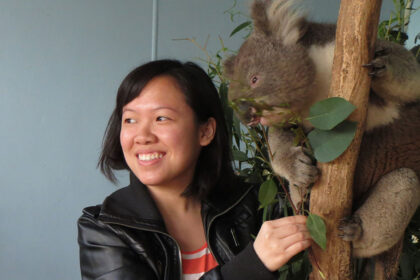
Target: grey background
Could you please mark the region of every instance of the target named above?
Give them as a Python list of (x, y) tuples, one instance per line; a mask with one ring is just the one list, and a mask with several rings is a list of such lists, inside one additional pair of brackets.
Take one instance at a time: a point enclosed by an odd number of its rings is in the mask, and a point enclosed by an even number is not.
[[(231, 22), (225, 11), (232, 6), (233, 1), (221, 0), (155, 0), (157, 20), (153, 16), (153, 0), (0, 0), (0, 236), (0, 279), (61, 279), (80, 279), (76, 222), (83, 207), (101, 203), (105, 196), (128, 182), (125, 171), (119, 174), (120, 184), (116, 187), (106, 180), (96, 168), (102, 138), (108, 118), (113, 108), (116, 91), (122, 79), (131, 69), (151, 59), (153, 53), (159, 58), (175, 58), (199, 62), (199, 58), (205, 58), (205, 54), (190, 42), (172, 40), (181, 38), (194, 37), (202, 45), (210, 34), (208, 49), (213, 55), (219, 48), (218, 34), (229, 48), (236, 49), (242, 42), (241, 35), (230, 39), (228, 35), (241, 21)], [(335, 21), (340, 1), (331, 0), (306, 0), (310, 18), (323, 21)], [(388, 18), (392, 0), (384, 0), (383, 18)], [(248, 1), (239, 0), (237, 10), (247, 13)], [(420, 26), (419, 14), (411, 26)]]

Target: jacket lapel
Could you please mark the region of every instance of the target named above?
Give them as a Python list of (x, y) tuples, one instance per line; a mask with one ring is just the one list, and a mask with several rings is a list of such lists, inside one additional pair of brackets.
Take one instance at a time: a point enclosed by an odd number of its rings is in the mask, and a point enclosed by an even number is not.
[(106, 222), (122, 223), (131, 226), (139, 227), (156, 231), (161, 231), (166, 232), (162, 216), (160, 214), (146, 186), (142, 184), (132, 172), (130, 172), (130, 185), (118, 190), (106, 198), (103, 203), (99, 218), (100, 219)]

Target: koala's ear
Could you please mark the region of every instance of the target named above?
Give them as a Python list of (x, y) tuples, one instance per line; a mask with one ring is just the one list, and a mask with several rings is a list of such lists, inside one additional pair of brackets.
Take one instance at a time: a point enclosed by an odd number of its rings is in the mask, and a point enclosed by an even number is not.
[(228, 57), (223, 63), (223, 72), (225, 76), (229, 79), (233, 79), (234, 67), (236, 56), (233, 55), (233, 56)]
[(251, 8), (251, 16), (253, 20), (254, 26), (254, 33), (259, 33), (268, 36), (271, 34), (269, 21), (267, 15), (267, 8), (269, 5), (270, 1), (255, 0), (252, 5)]
[(302, 8), (298, 7), (300, 1), (275, 0), (267, 10), (267, 15), (271, 28), (275, 31), (273, 35), (284, 45), (292, 45), (297, 43), (301, 37), (305, 34), (307, 27), (307, 23), (305, 19), (306, 13)]

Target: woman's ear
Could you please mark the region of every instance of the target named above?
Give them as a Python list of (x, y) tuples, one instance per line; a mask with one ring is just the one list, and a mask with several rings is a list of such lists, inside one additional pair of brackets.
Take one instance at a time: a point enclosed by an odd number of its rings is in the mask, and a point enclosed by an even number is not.
[(210, 117), (207, 121), (206, 123), (200, 125), (199, 131), (200, 133), (200, 138), (199, 140), (202, 147), (209, 145), (214, 138), (216, 131), (216, 120), (212, 117)]

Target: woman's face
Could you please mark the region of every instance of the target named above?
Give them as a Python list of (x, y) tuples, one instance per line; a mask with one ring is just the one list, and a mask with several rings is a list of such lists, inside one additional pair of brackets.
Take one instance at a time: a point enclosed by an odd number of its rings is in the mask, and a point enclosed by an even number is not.
[(129, 167), (142, 183), (150, 187), (154, 186), (180, 188), (182, 192), (192, 180), (195, 167), (201, 148), (210, 143), (214, 135), (215, 126), (211, 127), (207, 124), (199, 125), (196, 120), (192, 108), (186, 103), (184, 95), (173, 78), (166, 76), (160, 76), (151, 80), (141, 92), (139, 96), (123, 107), (120, 141), (125, 159)]

